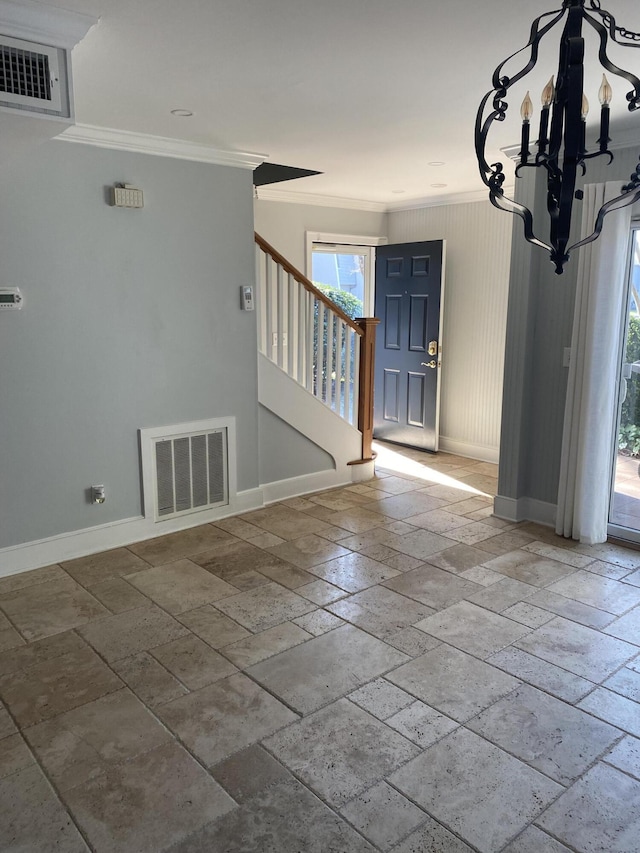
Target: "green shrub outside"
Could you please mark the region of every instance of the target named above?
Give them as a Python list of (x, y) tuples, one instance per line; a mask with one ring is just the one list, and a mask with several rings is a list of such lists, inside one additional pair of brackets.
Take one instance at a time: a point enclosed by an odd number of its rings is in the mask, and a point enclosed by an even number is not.
[[(347, 382), (353, 383), (355, 375), (355, 360), (352, 346), (350, 354), (350, 374), (347, 378), (344, 374), (346, 359), (346, 346), (345, 337), (341, 335), (338, 342), (338, 326), (334, 323), (333, 330), (333, 338), (331, 345), (334, 370), (330, 378), (327, 374), (327, 362), (320, 363), (316, 372), (316, 382), (322, 382), (323, 396), (326, 396), (327, 382), (338, 379), (333, 388), (332, 398), (330, 402), (331, 407), (338, 410), (345, 418), (348, 413), (344, 412), (344, 401), (340, 392), (341, 384)], [(359, 299), (350, 293), (331, 286), (314, 282), (314, 285), (332, 301), (351, 319), (362, 317), (363, 305)], [(318, 346), (318, 305), (316, 302), (314, 322), (314, 351), (322, 358), (322, 353), (327, 351), (329, 323), (327, 313), (324, 314), (323, 333), (323, 342), (324, 346), (321, 351)], [(342, 375), (338, 378), (335, 374), (335, 366), (337, 362), (338, 346), (340, 350), (340, 362), (342, 366)], [(353, 405), (353, 396), (350, 403)]]
[[(627, 394), (621, 409), (619, 440), (619, 449), (629, 456), (640, 456), (640, 374), (633, 373), (627, 381)], [(631, 314), (629, 320), (626, 349), (625, 362), (630, 363), (640, 360), (640, 316), (636, 314)]]

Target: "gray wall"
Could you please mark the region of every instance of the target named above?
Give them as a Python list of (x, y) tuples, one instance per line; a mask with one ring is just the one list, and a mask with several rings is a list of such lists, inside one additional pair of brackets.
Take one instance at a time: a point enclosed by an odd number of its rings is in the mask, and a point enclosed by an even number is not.
[[(505, 367), (502, 431), (499, 477), (499, 495), (512, 498), (526, 497), (552, 504), (556, 504), (568, 370), (562, 366), (563, 349), (570, 346), (571, 340), (579, 249), (574, 253), (561, 276), (556, 275), (553, 266), (544, 252), (523, 242), (521, 220), (515, 220), (514, 227)], [(607, 168), (604, 159), (589, 162), (585, 182), (592, 183), (627, 179), (638, 163), (638, 148), (616, 150), (614, 163)], [(520, 197), (530, 208), (534, 204), (539, 212), (545, 209), (545, 188), (541, 174), (535, 182), (529, 177), (517, 185)], [(574, 234), (580, 233), (581, 205), (574, 204)]]
[[(254, 280), (251, 171), (117, 152), (54, 141), (43, 144), (31, 157), (0, 168), (0, 286), (20, 286), (25, 298), (24, 310), (0, 315), (0, 548), (141, 514), (141, 499), (137, 429), (212, 417), (237, 417), (239, 491), (259, 485), (256, 340), (255, 315), (239, 310), (239, 287)], [(118, 210), (106, 204), (106, 187), (125, 180), (145, 190), (144, 210)], [(105, 483), (109, 497), (103, 506), (88, 505), (84, 491), (94, 483)]]
[(267, 484), (320, 471), (331, 470), (335, 467), (333, 459), (330, 455), (267, 409), (260, 405), (259, 410), (260, 444), (260, 483)]

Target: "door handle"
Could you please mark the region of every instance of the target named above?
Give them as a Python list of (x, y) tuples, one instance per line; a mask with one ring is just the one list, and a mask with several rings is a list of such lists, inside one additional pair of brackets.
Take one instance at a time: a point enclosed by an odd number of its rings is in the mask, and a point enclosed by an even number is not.
[(428, 363), (421, 363), (421, 366), (423, 366), (427, 367), (431, 369), (435, 369), (437, 366), (437, 362), (434, 360), (432, 360)]
[(428, 354), (431, 356), (437, 355), (438, 348), (438, 344), (437, 340), (433, 340), (429, 342), (428, 349)]

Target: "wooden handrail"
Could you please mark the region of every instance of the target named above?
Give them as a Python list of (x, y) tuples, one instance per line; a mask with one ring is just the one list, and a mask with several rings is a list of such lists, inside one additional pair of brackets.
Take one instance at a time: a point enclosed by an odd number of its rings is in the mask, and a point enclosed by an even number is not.
[(358, 401), (358, 428), (362, 434), (362, 461), (365, 462), (375, 458), (372, 450), (373, 432), (374, 371), (375, 342), (376, 338), (376, 327), (381, 321), (377, 318), (358, 318), (357, 322), (361, 325), (363, 336), (360, 348), (359, 392)]
[(320, 301), (360, 336), (364, 335), (363, 329), (353, 320), (334, 302), (325, 294), (320, 290), (303, 274), (298, 270), (282, 255), (256, 232), (254, 232), (255, 237), (255, 241), (265, 253), (271, 256), (273, 260), (283, 268), (287, 273), (291, 275), (309, 292)]

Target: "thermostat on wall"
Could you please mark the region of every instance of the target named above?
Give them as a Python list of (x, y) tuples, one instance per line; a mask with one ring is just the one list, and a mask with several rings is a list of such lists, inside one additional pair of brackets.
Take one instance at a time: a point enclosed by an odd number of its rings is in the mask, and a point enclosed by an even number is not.
[(23, 297), (18, 288), (0, 288), (0, 310), (13, 309), (21, 309), (23, 306)]

